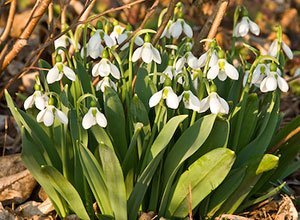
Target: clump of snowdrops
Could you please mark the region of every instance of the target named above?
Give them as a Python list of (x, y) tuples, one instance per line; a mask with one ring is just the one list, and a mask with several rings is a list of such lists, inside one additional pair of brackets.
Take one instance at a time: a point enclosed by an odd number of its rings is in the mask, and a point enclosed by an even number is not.
[[(221, 48), (214, 39), (201, 41), (209, 43), (209, 48), (199, 58), (192, 53), (194, 43), (192, 28), (184, 18), (183, 5), (179, 2), (157, 45), (152, 45), (151, 40), (156, 31), (147, 28), (137, 32), (129, 42), (123, 43), (132, 33), (132, 28), (103, 18), (94, 26), (87, 24), (78, 29), (79, 33), (63, 35), (55, 41), (55, 63), (50, 64), (41, 59), (40, 64), (42, 69), (34, 87), (35, 92), (24, 101), (24, 110), (15, 107), (10, 96), (6, 92), (6, 99), (13, 115), (21, 128), (23, 141), (22, 158), (27, 167), (49, 196), (61, 219), (74, 212), (81, 219), (136, 219), (140, 212), (153, 211), (159, 216), (169, 219), (184, 218), (191, 214), (205, 218), (213, 218), (223, 213), (238, 213), (255, 204), (277, 194), (285, 185), (283, 179), (300, 167), (300, 162), (294, 159), (299, 151), (299, 133), (283, 144), (282, 139), (300, 124), (300, 119), (296, 118), (283, 129), (279, 129), (281, 117), (279, 110), (281, 92), (288, 92), (289, 86), (284, 77), (285, 58), (292, 59), (294, 54), (282, 39), (281, 28), (277, 27), (277, 37), (271, 45), (268, 54), (262, 54), (242, 37), (250, 34), (259, 35), (259, 27), (252, 21), (244, 7), (237, 8), (234, 18), (233, 47), (228, 52)], [(67, 51), (71, 43), (75, 48), (75, 54), (70, 56)], [(79, 42), (71, 37), (83, 33), (83, 39)], [(158, 21), (158, 27), (163, 17), (164, 9)], [(245, 53), (253, 58), (245, 60)]]

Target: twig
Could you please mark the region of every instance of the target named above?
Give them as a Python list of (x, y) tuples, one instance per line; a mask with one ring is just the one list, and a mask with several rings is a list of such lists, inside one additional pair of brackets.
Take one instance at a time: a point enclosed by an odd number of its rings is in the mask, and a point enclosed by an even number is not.
[(156, 45), (160, 38), (163, 32), (169, 21), (173, 15), (174, 11), (174, 9), (176, 5), (179, 0), (171, 0), (171, 2), (169, 4), (167, 11), (164, 16), (162, 22), (157, 31), (157, 32), (153, 38), (152, 43), (154, 45)]
[(214, 10), (210, 17), (208, 18), (200, 32), (197, 37), (195, 43), (196, 41), (195, 47), (194, 45), (193, 51), (195, 54), (199, 54), (202, 50), (201, 46), (199, 43), (202, 39), (206, 38), (211, 39), (215, 37), (217, 30), (226, 11), (228, 4), (229, 0), (219, 0), (216, 5)]
[(21, 34), (18, 39), (13, 46), (12, 50), (7, 54), (0, 69), (0, 74), (10, 63), (20, 52), (27, 44), (28, 39), (32, 33), (38, 22), (47, 9), (51, 1), (52, 0), (42, 0), (44, 1), (40, 1), (40, 3), (37, 7), (30, 21)]
[(300, 132), (300, 126), (299, 126), (293, 130), (285, 137), (281, 140), (267, 152), (271, 153), (274, 153), (285, 143), (294, 136)]
[(9, 33), (10, 33), (14, 18), (16, 10), (17, 1), (16, 0), (12, 0), (11, 2), (8, 18), (6, 24), (6, 26), (3, 33), (2, 34), (0, 38), (0, 45), (6, 40), (9, 35)]
[(131, 34), (125, 41), (120, 44), (118, 48), (122, 48), (126, 43), (128, 43), (137, 32), (144, 28), (145, 25), (148, 20), (153, 14), (159, 3), (159, 0), (155, 0), (155, 1), (145, 16), (142, 22), (138, 28), (133, 32)]

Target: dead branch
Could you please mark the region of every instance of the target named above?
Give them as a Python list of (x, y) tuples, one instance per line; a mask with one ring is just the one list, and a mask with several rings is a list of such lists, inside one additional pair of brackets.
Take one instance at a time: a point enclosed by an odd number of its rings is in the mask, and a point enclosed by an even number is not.
[(174, 11), (174, 9), (176, 5), (179, 0), (171, 0), (171, 2), (170, 2), (166, 13), (163, 18), (162, 22), (157, 31), (157, 32), (154, 37), (151, 44), (156, 45), (160, 38), (163, 32), (169, 21), (173, 15)]
[(10, 33), (14, 18), (16, 10), (17, 1), (16, 0), (12, 0), (10, 6), (10, 8), (8, 18), (6, 24), (6, 26), (3, 33), (2, 34), (0, 38), (0, 45), (6, 40), (9, 35), (9, 33)]
[(37, 24), (47, 9), (51, 1), (52, 0), (42, 0), (44, 1), (40, 1), (31, 19), (28, 23), (28, 24), (23, 31), (13, 46), (12, 50), (6, 55), (2, 65), (1, 66), (0, 71), (2, 72), (10, 63), (20, 52), (27, 44), (28, 39), (31, 35)]
[[(219, 0), (216, 5), (214, 10), (210, 17), (208, 18), (200, 32), (197, 37), (195, 43), (196, 41), (195, 47), (194, 45), (193, 52), (196, 54), (198, 54), (202, 51), (201, 44), (199, 44), (200, 41), (205, 38), (212, 39), (214, 38), (217, 32), (217, 30), (222, 20), (227, 8), (229, 1), (230, 0)], [(205, 47), (206, 50), (208, 45), (208, 44), (206, 44)]]

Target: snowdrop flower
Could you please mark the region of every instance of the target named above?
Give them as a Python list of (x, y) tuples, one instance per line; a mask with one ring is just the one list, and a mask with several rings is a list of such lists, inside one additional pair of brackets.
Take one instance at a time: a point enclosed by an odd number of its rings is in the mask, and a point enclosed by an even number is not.
[[(116, 38), (118, 45), (122, 44), (128, 37), (132, 32), (133, 31), (125, 31), (124, 33), (120, 35)], [(138, 46), (142, 46), (144, 43), (143, 39), (139, 36), (137, 36), (134, 41), (134, 43)], [(128, 41), (125, 45), (121, 47), (121, 49), (122, 51), (126, 49), (127, 47), (128, 49), (129, 43)]]
[(120, 35), (122, 35), (122, 34), (125, 29), (125, 28), (119, 25), (115, 25), (113, 29), (113, 30), (110, 35), (109, 35), (114, 42), (116, 44), (117, 44), (117, 40)]
[(216, 64), (210, 68), (207, 74), (207, 78), (212, 80), (216, 78), (218, 75), (218, 78), (222, 81), (226, 80), (227, 76), (232, 79), (235, 80), (237, 80), (239, 76), (239, 74), (237, 70), (234, 66), (230, 64), (223, 58), (218, 60), (217, 64)]
[(176, 71), (180, 72), (186, 63), (187, 63), (190, 68), (195, 69), (199, 69), (200, 67), (198, 59), (192, 54), (193, 53), (189, 51), (189, 52), (186, 53), (185, 56), (182, 57), (177, 60), (175, 66)]
[(179, 97), (179, 101), (181, 101), (182, 100), (186, 109), (188, 109), (199, 112), (200, 110), (200, 102), (198, 98), (189, 90), (187, 90), (183, 92)]
[(254, 35), (258, 36), (260, 32), (259, 26), (254, 22), (250, 20), (248, 16), (244, 16), (241, 21), (237, 24), (234, 30), (234, 36), (237, 37), (243, 37), (247, 35), (249, 31), (250, 30)]
[[(253, 72), (251, 81), (250, 86), (252, 85), (256, 85), (254, 86), (259, 87), (265, 75), (268, 75), (270, 71), (269, 72), (269, 67), (265, 64), (258, 64), (254, 70)], [(246, 71), (243, 80), (243, 86), (245, 86), (247, 82), (249, 75), (249, 71)]]
[(229, 106), (228, 103), (215, 92), (211, 92), (208, 96), (200, 101), (200, 113), (207, 111), (209, 108), (212, 114), (217, 114), (219, 113), (224, 114), (228, 114), (229, 110)]
[(105, 77), (110, 75), (110, 74), (116, 79), (120, 79), (120, 72), (116, 65), (112, 64), (108, 58), (108, 53), (105, 49), (103, 52), (102, 58), (103, 57), (100, 62), (95, 65), (92, 70), (92, 74), (94, 77), (98, 76)]
[(148, 34), (146, 34), (144, 39), (145, 43), (140, 47), (135, 50), (132, 56), (132, 62), (136, 62), (139, 58), (142, 58), (143, 61), (148, 64), (152, 62), (153, 61), (159, 64), (161, 64), (161, 57), (159, 52), (150, 42), (150, 35)]
[(45, 108), (39, 112), (36, 118), (38, 123), (43, 122), (45, 126), (49, 127), (53, 124), (56, 117), (60, 122), (64, 124), (68, 124), (68, 120), (67, 116), (63, 112), (56, 108), (53, 104), (53, 98), (50, 98), (49, 101), (48, 105)]
[(165, 28), (160, 38), (166, 37), (167, 38), (171, 38), (170, 27), (173, 23), (172, 20), (169, 20), (168, 23)]
[(101, 56), (102, 52), (104, 49), (104, 48), (101, 43), (104, 41), (105, 45), (110, 48), (116, 44), (113, 39), (102, 30), (96, 30), (95, 34), (89, 39), (87, 46), (87, 56), (89, 56), (95, 59)]
[[(168, 65), (164, 71), (163, 70), (163, 74), (164, 75), (160, 76), (160, 84), (163, 84), (165, 82), (166, 78), (167, 77), (172, 80), (174, 76), (176, 79), (176, 76), (181, 72), (176, 71), (176, 70), (173, 66), (173, 61), (174, 63), (173, 59), (169, 59), (169, 61)], [(182, 77), (179, 77), (177, 80), (178, 83), (182, 84), (183, 82)]]
[(97, 108), (98, 107), (92, 106), (84, 116), (82, 121), (82, 125), (84, 129), (88, 129), (97, 124), (101, 127), (106, 127), (107, 125), (107, 120), (104, 114), (100, 112)]
[(173, 109), (177, 109), (179, 104), (179, 100), (177, 96), (174, 92), (172, 88), (169, 86), (165, 86), (163, 89), (157, 92), (152, 95), (149, 101), (149, 104), (150, 108), (151, 108), (157, 105), (161, 100), (161, 99), (165, 99), (166, 100), (166, 104), (169, 108)]
[[(278, 49), (279, 43), (277, 39), (275, 39), (270, 46), (269, 51), (268, 49), (268, 54), (271, 56), (276, 57)], [(293, 53), (289, 46), (283, 41), (281, 43), (281, 47), (283, 51), (289, 59), (293, 59)]]
[(26, 99), (24, 103), (24, 109), (26, 110), (33, 107), (34, 104), (36, 108), (40, 110), (43, 110), (45, 107), (48, 101), (48, 97), (41, 92), (41, 91), (36, 90), (33, 94)]
[[(56, 50), (60, 47), (65, 48), (67, 48), (68, 43), (69, 41), (68, 42), (68, 37), (66, 35), (62, 35), (62, 36), (55, 40), (54, 43), (55, 50)], [(58, 54), (62, 54), (64, 51), (60, 49), (59, 51), (58, 49)]]
[(288, 84), (282, 76), (281, 78), (281, 72), (276, 66), (276, 70), (271, 63), (271, 71), (267, 73), (267, 75), (262, 81), (260, 85), (260, 90), (265, 93), (271, 91), (275, 91), (279, 86), (279, 89), (283, 92), (287, 92), (289, 88), (289, 86)]
[(102, 90), (100, 91), (104, 92), (106, 87), (110, 87), (114, 89), (116, 91), (117, 91), (117, 87), (115, 83), (107, 76), (105, 77), (97, 83), (96, 87), (96, 91)]
[[(211, 67), (217, 64), (218, 60), (217, 52), (214, 49), (211, 53), (211, 57), (209, 63), (209, 67)], [(199, 62), (199, 66), (200, 68), (204, 67), (208, 58), (209, 51), (206, 52), (200, 56), (198, 62)]]
[(180, 18), (178, 19), (170, 25), (169, 32), (172, 37), (176, 39), (178, 39), (182, 33), (183, 32), (187, 37), (191, 38), (193, 37), (193, 33), (192, 28), (183, 20), (185, 19)]
[(50, 69), (48, 73), (46, 78), (48, 83), (51, 84), (62, 79), (63, 75), (64, 75), (69, 79), (72, 81), (75, 81), (76, 77), (76, 75), (74, 71), (72, 69), (65, 65), (61, 62), (57, 62), (52, 69)]

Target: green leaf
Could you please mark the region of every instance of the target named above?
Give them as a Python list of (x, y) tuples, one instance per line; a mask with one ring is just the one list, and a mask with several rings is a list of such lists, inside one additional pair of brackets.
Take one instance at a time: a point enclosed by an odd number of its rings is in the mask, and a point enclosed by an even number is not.
[(234, 162), (235, 158), (234, 152), (226, 148), (219, 148), (214, 150), (213, 150), (203, 156), (193, 163), (180, 177), (176, 186), (173, 194), (171, 198), (167, 213), (167, 217), (176, 217), (183, 218), (188, 215), (189, 207), (193, 209), (222, 182), (229, 172)]
[(129, 198), (128, 203), (128, 207), (129, 219), (135, 219), (140, 206), (142, 202), (148, 187), (153, 176), (162, 158), (167, 145), (172, 138), (178, 126), (183, 120), (187, 118), (187, 115), (180, 115), (172, 118), (168, 122), (162, 129), (153, 143), (151, 147), (149, 157), (144, 159), (148, 162), (146, 167), (138, 178), (137, 182)]
[(102, 214), (113, 216), (113, 211), (111, 206), (110, 203), (107, 186), (105, 180), (105, 179), (103, 171), (98, 162), (94, 156), (86, 147), (82, 146), (80, 146), (80, 159), (84, 172), (84, 174), (92, 191), (100, 210)]
[(47, 163), (43, 156), (44, 152), (42, 147), (38, 147), (38, 144), (34, 143), (29, 134), (22, 126), (21, 130), (22, 138), (22, 150), (21, 157), (23, 162), (26, 167), (37, 181), (43, 188), (50, 199), (55, 209), (60, 217), (64, 218), (67, 216), (67, 212), (68, 208), (66, 206), (65, 202), (57, 192), (54, 187), (50, 184), (48, 180), (44, 175), (41, 170), (41, 165), (47, 165)]
[(168, 202), (170, 195), (170, 191), (173, 181), (178, 170), (183, 163), (187, 159), (191, 156), (201, 147), (208, 137), (213, 127), (216, 117), (217, 116), (212, 114), (203, 117), (198, 120), (182, 134), (171, 150), (168, 154), (166, 158), (162, 176), (163, 178), (163, 188), (164, 192), (160, 207), (160, 214), (164, 215)]
[(117, 154), (120, 159), (122, 162), (124, 158), (127, 150), (127, 146), (125, 121), (125, 117), (123, 109), (123, 106), (119, 98), (117, 93), (111, 88), (110, 87), (106, 87), (104, 94), (104, 104), (105, 114), (108, 122), (108, 126), (107, 126), (110, 134), (112, 138), (113, 145), (115, 148)]
[(121, 166), (119, 161), (113, 149), (108, 147), (104, 145), (99, 145), (99, 152), (101, 159), (103, 169), (107, 188), (111, 206), (113, 210), (115, 219), (122, 219), (126, 218), (127, 214), (127, 200), (124, 179)]
[(53, 167), (46, 165), (41, 167), (42, 171), (46, 176), (47, 177), (49, 182), (57, 191), (66, 201), (70, 206), (71, 208), (76, 214), (80, 219), (88, 220), (90, 219), (87, 213), (83, 203), (77, 191), (76, 190), (68, 180), (59, 172)]
[(92, 82), (91, 75), (87, 72), (87, 68), (85, 68), (82, 64), (78, 58), (77, 61), (77, 67), (75, 71), (76, 71), (77, 75), (83, 90), (84, 94), (95, 94), (94, 88), (92, 84)]

